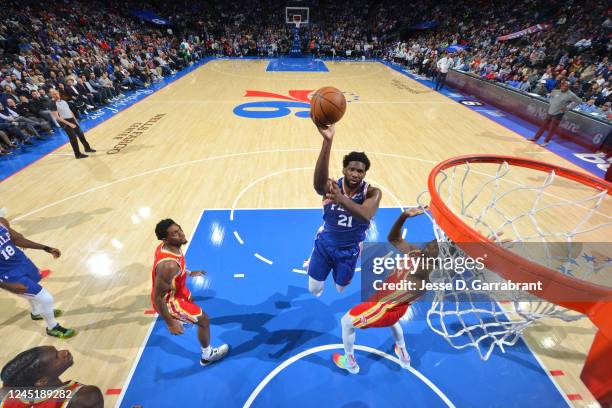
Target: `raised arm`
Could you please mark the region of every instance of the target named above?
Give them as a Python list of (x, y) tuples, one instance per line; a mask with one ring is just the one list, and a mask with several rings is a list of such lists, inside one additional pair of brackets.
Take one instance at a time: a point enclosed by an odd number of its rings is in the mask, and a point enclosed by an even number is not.
[(313, 184), (315, 191), (320, 195), (324, 196), (326, 193), (326, 188), (329, 176), (329, 162), (332, 143), (335, 132), (335, 125), (331, 125), (326, 127), (321, 126), (317, 126), (318, 131), (323, 137), (323, 144), (318, 158), (316, 164), (314, 173)]
[(159, 263), (156, 268), (156, 272), (154, 294), (154, 303), (157, 311), (167, 325), (172, 334), (181, 334), (183, 330), (182, 324), (172, 318), (169, 312), (164, 298), (167, 293), (170, 292), (173, 278), (180, 272), (179, 265), (175, 262), (170, 260)]
[(4, 225), (9, 231), (10, 236), (14, 244), (22, 248), (34, 249), (43, 250), (48, 253), (52, 254), (55, 259), (61, 256), (61, 252), (57, 249), (41, 244), (31, 241), (26, 238), (21, 234), (11, 228), (9, 222), (4, 218), (0, 218), (0, 224)]
[(408, 254), (413, 251), (419, 249), (417, 246), (410, 244), (402, 238), (402, 234), (401, 230), (404, 224), (407, 219), (424, 213), (421, 208), (411, 208), (411, 209), (403, 211), (394, 223), (391, 229), (388, 234), (387, 238), (390, 243), (401, 252), (405, 254)]

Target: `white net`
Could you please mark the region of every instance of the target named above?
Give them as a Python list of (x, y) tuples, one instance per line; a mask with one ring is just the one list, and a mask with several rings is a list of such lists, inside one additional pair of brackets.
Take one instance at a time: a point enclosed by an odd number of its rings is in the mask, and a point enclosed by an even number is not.
[[(602, 191), (556, 176), (554, 172), (545, 173), (506, 164), (467, 163), (444, 170), (436, 178), (437, 190), (445, 204), (466, 224), (499, 245), (526, 258), (574, 278), (612, 287), (612, 261), (606, 241), (612, 236), (612, 205), (607, 191)], [(427, 317), (430, 328), (446, 339), (452, 347), (459, 349), (475, 347), (482, 359), (487, 360), (497, 347), (503, 352), (505, 347), (514, 345), (527, 327), (542, 317), (553, 317), (568, 321), (582, 318), (580, 314), (544, 301), (522, 291), (502, 292), (474, 289), (474, 282), (504, 282), (503, 278), (486, 268), (481, 270), (473, 269), (459, 273), (455, 269), (440, 267), (431, 273), (430, 280), (435, 283), (444, 283), (453, 289), (437, 290)], [(444, 231), (431, 219), (442, 259), (466, 258), (466, 254), (448, 238)], [(424, 193), (417, 200), (424, 207)], [(465, 285), (457, 285), (458, 280), (464, 281)]]

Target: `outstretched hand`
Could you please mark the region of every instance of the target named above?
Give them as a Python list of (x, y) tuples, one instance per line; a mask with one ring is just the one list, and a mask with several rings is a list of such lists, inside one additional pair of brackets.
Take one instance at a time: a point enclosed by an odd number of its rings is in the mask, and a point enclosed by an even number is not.
[(403, 217), (408, 218), (415, 217), (415, 216), (423, 214), (427, 209), (428, 211), (428, 206), (424, 206), (426, 207), (416, 207), (405, 210), (402, 212)]
[(53, 258), (58, 258), (61, 256), (61, 252), (59, 249), (55, 248), (49, 248), (49, 249), (45, 251), (47, 252), (53, 256)]
[[(322, 135), (324, 139), (331, 142), (332, 141), (335, 134), (335, 124), (329, 125), (320, 125), (314, 121), (314, 118), (313, 121), (317, 127), (318, 131)], [(311, 119), (312, 117), (312, 112), (311, 114)]]
[(189, 275), (192, 277), (203, 276), (207, 274), (208, 273), (204, 270), (197, 270), (193, 271), (189, 271)]

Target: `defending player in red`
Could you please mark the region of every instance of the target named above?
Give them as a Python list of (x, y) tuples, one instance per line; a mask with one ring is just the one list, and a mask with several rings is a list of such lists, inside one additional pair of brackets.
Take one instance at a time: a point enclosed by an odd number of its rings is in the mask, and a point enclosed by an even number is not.
[(199, 306), (191, 301), (191, 294), (186, 285), (186, 279), (187, 273), (192, 277), (205, 275), (206, 271), (187, 271), (185, 263), (185, 259), (181, 249), (182, 245), (186, 244), (187, 240), (181, 227), (171, 219), (164, 219), (157, 224), (155, 231), (157, 238), (163, 242), (156, 248), (152, 277), (153, 285), (151, 297), (154, 309), (164, 320), (171, 334), (178, 335), (183, 333), (183, 323), (194, 324), (198, 326), (198, 338), (201, 344), (201, 354), (200, 365), (206, 366), (225, 357), (230, 349), (226, 343), (216, 348), (210, 347), (210, 323), (208, 317)]
[[(395, 342), (394, 352), (399, 359), (402, 367), (407, 369), (410, 365), (410, 356), (406, 350), (402, 328), (399, 322), (400, 318), (405, 314), (410, 304), (423, 295), (425, 291), (413, 290), (386, 290), (376, 292), (369, 300), (354, 307), (341, 318), (342, 334), (345, 354), (334, 353), (332, 359), (337, 366), (356, 375), (360, 370), (354, 355), (355, 334), (355, 328), (365, 329), (379, 327), (389, 327)], [(411, 209), (403, 212), (395, 222), (388, 235), (388, 239), (401, 253), (406, 254), (411, 258), (419, 257), (422, 253), (415, 245), (411, 245), (402, 238), (401, 229), (407, 219), (423, 213), (422, 209)], [(397, 269), (390, 273), (385, 282), (399, 282), (403, 280), (415, 282), (414, 288), (421, 288), (422, 280), (427, 280), (431, 270), (420, 267), (415, 271), (409, 270), (412, 268)], [(438, 252), (437, 243), (434, 239), (424, 249), (422, 254), (427, 257), (437, 257)]]

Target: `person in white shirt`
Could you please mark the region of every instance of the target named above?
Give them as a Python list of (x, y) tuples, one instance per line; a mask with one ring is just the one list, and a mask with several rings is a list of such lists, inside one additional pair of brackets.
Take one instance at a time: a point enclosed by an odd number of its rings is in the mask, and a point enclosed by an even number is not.
[(438, 60), (437, 65), (436, 63), (437, 69), (437, 73), (435, 83), (435, 90), (437, 91), (443, 89), (449, 69), (453, 66), (453, 60), (449, 57), (447, 53), (444, 53), (442, 58)]
[(76, 159), (87, 158), (89, 156), (80, 152), (77, 138), (80, 140), (84, 147), (86, 152), (96, 152), (89, 144), (85, 138), (84, 134), (80, 127), (78, 122), (71, 111), (67, 102), (61, 99), (58, 90), (53, 89), (49, 92), (53, 102), (51, 107), (52, 113), (60, 124), (67, 134)]

